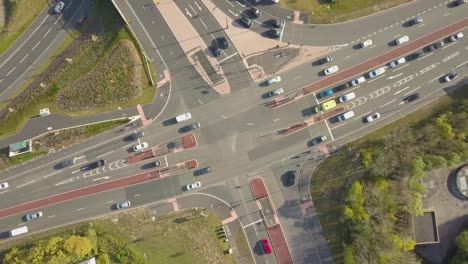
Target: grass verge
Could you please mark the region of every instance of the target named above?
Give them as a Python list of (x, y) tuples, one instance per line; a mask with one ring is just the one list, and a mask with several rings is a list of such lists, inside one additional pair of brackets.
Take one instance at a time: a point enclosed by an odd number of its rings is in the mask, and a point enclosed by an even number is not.
[(351, 20), (375, 13), (412, 1), (413, 0), (358, 0), (360, 1), (352, 0), (338, 0), (334, 3), (329, 3), (328, 1), (318, 0), (281, 0), (279, 5), (291, 9), (306, 12), (311, 14), (309, 23), (322, 24), (342, 22)]
[[(310, 188), (310, 192), (314, 202), (320, 222), (323, 228), (327, 242), (336, 263), (343, 263), (344, 259), (343, 254), (343, 227), (340, 221), (342, 214), (342, 203), (348, 189), (350, 183), (354, 182), (354, 177), (360, 176), (363, 170), (356, 154), (358, 153), (360, 149), (368, 143), (381, 139), (395, 130), (409, 126), (430, 117), (446, 108), (456, 100), (468, 98), (468, 84), (457, 89), (453, 94), (444, 96), (440, 98), (436, 101), (386, 126), (371, 133), (360, 139), (349, 144), (353, 151), (343, 151), (329, 157), (325, 161), (320, 164), (311, 177)], [(336, 172), (339, 167), (339, 173)]]
[(255, 263), (251, 252), (249, 246), (247, 242), (247, 239), (243, 230), (239, 230), (235, 238), (235, 242), (240, 255), (240, 257), (241, 257), (246, 260), (250, 263), (252, 264)]

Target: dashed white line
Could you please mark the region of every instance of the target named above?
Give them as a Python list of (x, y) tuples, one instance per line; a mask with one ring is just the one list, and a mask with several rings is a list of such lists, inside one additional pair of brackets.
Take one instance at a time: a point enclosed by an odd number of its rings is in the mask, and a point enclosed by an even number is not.
[(447, 13), (443, 15), (444, 17), (450, 15), (450, 13)]
[(368, 83), (370, 83), (379, 79), (385, 76), (386, 75), (382, 75), (382, 76), (376, 78), (369, 81)]
[(405, 64), (407, 65), (403, 65), (403, 66), (398, 68), (393, 71), (394, 72), (395, 72), (405, 67), (409, 66), (409, 64)]
[(396, 101), (396, 99), (393, 100), (379, 107), (379, 109), (384, 107)]
[(447, 45), (443, 45), (445, 46), (441, 48), (444, 49), (451, 46), (452, 45), (456, 43), (457, 42), (453, 42)]
[(7, 76), (9, 76), (16, 68), (16, 66), (12, 68), (13, 69), (9, 71), (6, 75)]
[(75, 209), (78, 211), (84, 210), (86, 208), (77, 208), (79, 209)]
[(29, 56), (27, 53), (19, 63), (21, 63)]
[(395, 92), (394, 95), (396, 95), (400, 93), (409, 88), (409, 86), (408, 86), (404, 88), (399, 90), (400, 91)]
[(453, 70), (454, 70), (468, 63), (468, 61), (466, 61), (462, 63), (452, 69)]
[(142, 195), (140, 194), (135, 194), (134, 197), (138, 197)]
[(202, 11), (202, 10), (199, 4), (195, 1), (194, 1), (196, 6), (197, 6), (200, 11)]
[(205, 24), (201, 18), (200, 19), (201, 23), (203, 24), (206, 29), (208, 29), (207, 25)]
[(0, 192), (0, 195), (4, 193), (9, 192), (9, 190), (5, 190), (5, 191)]
[(33, 180), (31, 181), (26, 183), (18, 186), (15, 188), (20, 188), (35, 182), (35, 180)]
[(247, 6), (243, 4), (238, 1), (236, 1), (239, 5), (245, 8)]
[(430, 83), (436, 80), (437, 80), (445, 74), (443, 74), (429, 81), (428, 83)]
[(57, 172), (50, 174), (47, 175), (42, 177), (44, 179), (54, 175), (60, 172), (59, 170), (58, 172)]
[(200, 100), (198, 100), (199, 103), (203, 105), (204, 103)]
[(52, 218), (56, 216), (57, 215), (49, 215), (48, 218)]
[(366, 116), (370, 114), (371, 112), (372, 111), (368, 112), (359, 116), (354, 119), (355, 120), (361, 119), (363, 116)]
[(246, 125), (253, 126), (256, 124), (250, 123), (246, 123)]
[(110, 151), (106, 153), (102, 154), (98, 156), (95, 157), (98, 158), (104, 156), (113, 152), (115, 151), (113, 150), (111, 151)]
[(155, 23), (155, 21), (153, 19), (152, 22), (153, 26)]
[(219, 115), (223, 118), (226, 119), (226, 117), (222, 115)]
[(106, 204), (113, 203), (115, 201), (107, 201)]
[(272, 121), (276, 122), (280, 120), (280, 119), (281, 118), (277, 118)]
[[(331, 131), (332, 130), (340, 127), (345, 125), (346, 123), (347, 125), (347, 122), (343, 122), (342, 124), (335, 126), (333, 128), (332, 127), (330, 131), (330, 127), (329, 130), (330, 134), (332, 137)], [(327, 122), (326, 123), (327, 125)], [(328, 128), (328, 125), (327, 126)]]
[(294, 76), (293, 80), (297, 80), (303, 77), (300, 75), (295, 77)]
[(418, 87), (404, 94), (405, 96), (410, 94), (421, 88), (422, 87)]
[(51, 28), (49, 28), (49, 29), (44, 35), (43, 37), (44, 39), (51, 30)]
[(31, 49), (33, 50), (39, 45), (41, 41), (40, 41)]
[(349, 55), (344, 58), (347, 59), (351, 57), (351, 55)]
[(235, 6), (228, 0), (226, 0), (227, 3), (233, 7)]

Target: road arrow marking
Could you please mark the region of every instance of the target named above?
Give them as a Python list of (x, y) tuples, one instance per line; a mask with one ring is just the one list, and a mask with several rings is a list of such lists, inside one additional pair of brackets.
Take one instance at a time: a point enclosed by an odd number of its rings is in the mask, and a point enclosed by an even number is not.
[(398, 77), (404, 74), (402, 73), (398, 74), (397, 75), (388, 77), (387, 80), (393, 79)]
[(108, 176), (104, 176), (106, 177), (102, 177), (94, 179), (93, 180), (93, 181), (104, 180), (110, 179), (112, 177)]

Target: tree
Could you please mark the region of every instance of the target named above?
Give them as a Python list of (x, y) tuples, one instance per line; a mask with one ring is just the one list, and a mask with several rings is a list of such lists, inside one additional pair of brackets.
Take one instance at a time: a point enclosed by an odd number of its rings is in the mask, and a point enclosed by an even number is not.
[(463, 251), (466, 253), (468, 253), (468, 230), (465, 230), (456, 237), (455, 243), (458, 249), (458, 250)]
[(67, 252), (79, 259), (83, 258), (85, 256), (90, 252), (92, 248), (91, 243), (89, 239), (85, 237), (77, 236), (73, 235), (64, 241), (63, 249)]

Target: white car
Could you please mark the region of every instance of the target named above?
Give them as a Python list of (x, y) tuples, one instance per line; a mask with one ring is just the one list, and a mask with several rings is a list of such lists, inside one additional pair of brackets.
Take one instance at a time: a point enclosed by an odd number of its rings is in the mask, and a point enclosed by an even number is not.
[(147, 142), (143, 142), (143, 143), (137, 145), (133, 147), (133, 151), (135, 152), (139, 152), (144, 150), (144, 149), (148, 147), (148, 143)]
[(390, 65), (391, 68), (394, 68), (406, 62), (406, 59), (403, 57), (400, 58), (396, 60), (391, 62)]
[(368, 122), (372, 122), (380, 118), (380, 113), (377, 112), (373, 114), (366, 117), (366, 121)]
[(458, 32), (460, 33), (455, 34), (451, 36), (450, 36), (449, 40), (452, 42), (454, 42), (460, 39), (461, 38), (465, 37), (464, 36), (462, 32)]
[(197, 189), (201, 187), (201, 182), (197, 182), (190, 184), (186, 185), (186, 187), (187, 191), (194, 190), (192, 189)]
[(65, 3), (61, 1), (59, 2), (58, 2), (54, 8), (55, 13), (60, 13), (64, 7), (65, 5)]
[(400, 45), (409, 41), (409, 37), (405, 35), (406, 36), (399, 37), (401, 38), (396, 39), (395, 43), (398, 45)]
[(41, 212), (37, 212), (35, 213), (26, 215), (25, 217), (27, 221), (31, 221), (35, 219), (39, 218), (43, 216), (43, 213)]
[(280, 76), (276, 75), (278, 76), (276, 76), (272, 78), (267, 81), (268, 85), (272, 85), (272, 84), (281, 82), (281, 80), (282, 80)]
[(119, 209), (127, 208), (131, 206), (131, 202), (129, 201), (126, 201), (116, 204), (116, 208)]
[(362, 76), (357, 79), (351, 81), (351, 84), (353, 87), (365, 82), (366, 81), (365, 77)]
[(357, 97), (356, 96), (354, 92), (350, 92), (352, 93), (349, 93), (340, 97), (339, 96), (339, 101), (342, 103), (353, 99)]
[(0, 183), (0, 190), (5, 189), (7, 189), (9, 186), (8, 182), (3, 182), (5, 183)]
[(186, 113), (178, 116), (177, 115), (176, 120), (177, 122), (181, 122), (191, 119), (191, 113), (189, 112)]
[(338, 66), (335, 65), (331, 67), (324, 70), (325, 75), (329, 75), (338, 71), (339, 70)]
[(371, 39), (369, 39), (365, 41), (360, 44), (361, 48), (365, 48), (371, 46), (373, 43)]
[(383, 67), (376, 69), (370, 72), (369, 73), (369, 77), (372, 78), (373, 78), (382, 74), (385, 72), (385, 68)]
[(277, 89), (276, 89), (272, 91), (269, 92), (268, 95), (270, 97), (276, 96), (281, 94), (285, 92), (284, 91), (283, 88), (279, 88)]

